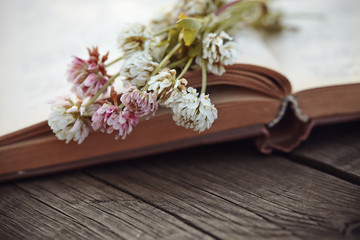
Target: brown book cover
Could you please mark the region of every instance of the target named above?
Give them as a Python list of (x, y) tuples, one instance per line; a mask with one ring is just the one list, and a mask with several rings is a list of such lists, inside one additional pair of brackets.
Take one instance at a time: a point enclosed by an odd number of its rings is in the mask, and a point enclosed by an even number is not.
[[(209, 91), (219, 112), (219, 117), (210, 129), (202, 133), (195, 132), (175, 125), (169, 111), (162, 109), (153, 118), (141, 121), (134, 131), (124, 140), (114, 140), (114, 136), (94, 131), (82, 144), (71, 142), (67, 144), (57, 139), (51, 131), (46, 121), (0, 138), (0, 181), (6, 181), (93, 165), (108, 162), (128, 159), (200, 145), (209, 144), (246, 138), (254, 138), (255, 144), (262, 153), (270, 153), (274, 150), (289, 152), (307, 138), (314, 125), (329, 124), (360, 119), (360, 104), (356, 101), (360, 93), (360, 84), (351, 85), (356, 91), (349, 99), (337, 99), (341, 106), (350, 104), (352, 106), (339, 114), (339, 109), (330, 107), (329, 114), (306, 119), (301, 118), (301, 114), (306, 115), (298, 109), (300, 105), (287, 97), (291, 90), (290, 84), (284, 76), (272, 70), (258, 66), (237, 64), (228, 69), (226, 74), (221, 77), (209, 76)], [(193, 72), (187, 76), (192, 86), (200, 86), (200, 72)], [(317, 91), (317, 94), (321, 97), (321, 92)]]
[[(314, 1), (306, 0), (289, 4), (285, 1), (276, 1), (284, 12), (289, 14), (311, 10), (317, 17), (288, 18), (290, 28), (278, 35), (263, 35), (256, 31), (242, 29), (233, 37), (240, 54), (235, 62), (247, 64), (235, 64), (228, 67), (222, 76), (208, 75), (207, 92), (218, 111), (218, 116), (211, 128), (201, 133), (176, 126), (168, 109), (159, 109), (156, 115), (148, 120), (141, 120), (138, 125), (125, 140), (114, 140), (114, 135), (93, 132), (82, 143), (58, 141), (45, 121), (47, 112), (46, 100), (60, 94), (70, 86), (62, 85), (64, 60), (72, 54), (82, 54), (79, 49), (85, 43), (81, 40), (85, 36), (100, 34), (91, 43), (101, 43), (106, 39), (115, 39), (118, 33), (118, 24), (125, 19), (133, 19), (134, 13), (122, 7), (114, 11), (111, 4), (102, 3), (97, 5), (98, 18), (88, 15), (86, 11), (61, 11), (62, 4), (51, 2), (24, 8), (9, 1), (1, 4), (2, 15), (6, 20), (0, 27), (3, 33), (0, 58), (2, 62), (0, 87), (1, 95), (0, 181), (6, 181), (93, 165), (113, 161), (122, 160), (195, 146), (247, 138), (252, 138), (259, 151), (266, 154), (276, 151), (289, 152), (307, 138), (314, 126), (360, 120), (360, 60), (358, 46), (360, 35), (355, 31), (359, 18), (359, 1), (323, 0)], [(184, 75), (191, 87), (200, 88), (202, 79), (200, 71), (195, 70)], [(155, 9), (151, 2), (141, 1), (137, 10), (145, 14), (136, 15), (136, 20), (146, 20), (146, 13)], [(117, 52), (108, 44), (104, 44), (100, 51)], [(39, 16), (33, 21), (23, 21), (35, 15)], [(108, 20), (105, 27), (101, 15)], [(78, 30), (65, 26), (76, 25)], [(44, 15), (44, 10), (50, 14)]]

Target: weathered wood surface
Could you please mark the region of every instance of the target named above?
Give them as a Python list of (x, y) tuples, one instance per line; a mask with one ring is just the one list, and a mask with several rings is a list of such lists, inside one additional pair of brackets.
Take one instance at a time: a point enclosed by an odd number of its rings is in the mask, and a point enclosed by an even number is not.
[(338, 125), (339, 126), (328, 126), (315, 128), (310, 138), (305, 141), (300, 147), (292, 152), (288, 157), (328, 173), (339, 177), (356, 184), (360, 185), (360, 122), (355, 122)]
[[(341, 173), (356, 175), (359, 171), (359, 167), (347, 158), (358, 161), (360, 144), (360, 132), (343, 125), (334, 128), (334, 134), (326, 134), (325, 130), (316, 131), (308, 141), (325, 143), (315, 148), (310, 144), (305, 144), (292, 154), (264, 156), (257, 152), (250, 141), (241, 141), (191, 149), (93, 168), (67, 173), (4, 184), (0, 184), (0, 239), (176, 239), (325, 239), (360, 238), (360, 186), (353, 181), (322, 169), (322, 166), (329, 166)], [(314, 162), (324, 163), (316, 165), (300, 161), (300, 157), (309, 158)], [(352, 167), (348, 169), (342, 163), (343, 156), (349, 156), (345, 159)], [(326, 151), (326, 142), (330, 147)]]

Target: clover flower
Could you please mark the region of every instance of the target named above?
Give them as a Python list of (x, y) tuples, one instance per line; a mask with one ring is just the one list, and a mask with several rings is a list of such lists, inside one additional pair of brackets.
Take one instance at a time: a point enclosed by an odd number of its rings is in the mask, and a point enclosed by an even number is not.
[(114, 130), (119, 132), (115, 137), (117, 139), (120, 137), (125, 140), (126, 135), (131, 134), (132, 130), (138, 123), (138, 119), (135, 114), (131, 113), (126, 109), (120, 110), (117, 106), (105, 103), (92, 115), (92, 126), (95, 131), (98, 130), (111, 134)]
[(52, 104), (52, 110), (49, 116), (48, 120), (48, 124), (59, 140), (65, 140), (66, 143), (68, 143), (72, 140), (81, 144), (88, 135), (90, 131), (89, 127), (90, 125), (90, 121), (87, 117), (83, 116), (88, 114), (85, 110), (82, 115), (80, 113), (81, 103), (79, 102), (75, 104), (70, 98), (66, 97), (59, 97), (51, 102)]
[(151, 56), (153, 61), (157, 62), (161, 62), (161, 61), (164, 57), (167, 49), (169, 45), (169, 43), (164, 43), (164, 36), (167, 37), (166, 34), (162, 36), (156, 36), (152, 38), (149, 42), (147, 46), (147, 54), (148, 52)]
[(88, 49), (89, 55), (89, 59), (86, 61), (77, 57), (74, 58), (68, 69), (67, 74), (67, 80), (73, 84), (71, 91), (72, 90), (78, 97), (83, 98), (90, 96), (94, 96), (103, 86), (109, 79), (109, 76), (106, 71), (104, 63), (107, 59), (109, 53), (105, 54), (100, 60), (100, 55), (98, 52), (98, 48), (94, 47), (93, 49)]
[[(209, 33), (203, 40), (203, 51), (202, 58), (207, 61), (207, 70), (212, 73), (218, 75), (222, 75), (225, 71), (224, 66), (233, 64), (235, 62), (236, 56), (235, 58), (236, 53), (235, 49), (233, 45), (232, 38), (226, 33), (223, 31), (219, 34), (213, 33)], [(199, 55), (196, 59), (196, 63), (201, 66), (201, 58)]]
[(147, 31), (144, 25), (138, 23), (134, 23), (129, 25), (128, 25), (124, 28), (121, 31), (118, 38), (118, 43), (119, 47), (123, 52), (124, 56), (128, 57), (129, 56), (133, 53), (137, 51), (142, 51), (146, 49), (148, 43), (151, 38), (150, 34)]
[(186, 90), (187, 81), (183, 78), (179, 80), (176, 79), (176, 70), (172, 69), (173, 70), (165, 69), (158, 74), (150, 78), (149, 83), (148, 81), (149, 87), (148, 89), (153, 91), (157, 95), (160, 106), (165, 107), (171, 107), (176, 102), (178, 98), (181, 98), (183, 94), (183, 90)]
[(225, 2), (225, 0), (181, 0), (177, 5), (180, 11), (181, 12), (190, 17), (199, 16), (205, 16), (215, 11), (222, 6)]
[(200, 133), (211, 127), (215, 119), (217, 119), (217, 110), (210, 100), (209, 96), (201, 92), (200, 97), (198, 97), (199, 93), (193, 87), (189, 87), (183, 97), (179, 99), (172, 109), (173, 115), (173, 119), (178, 126), (182, 126), (188, 129), (192, 129), (195, 131), (199, 131)]
[(146, 82), (149, 78), (153, 70), (157, 67), (158, 63), (152, 61), (152, 58), (149, 53), (148, 53), (144, 51), (140, 51), (136, 52), (124, 62), (120, 71), (120, 74), (126, 78), (125, 80), (130, 82), (133, 85), (139, 88), (143, 87), (146, 83)]
[(125, 106), (127, 110), (135, 114), (136, 117), (144, 117), (149, 118), (151, 114), (153, 116), (158, 109), (158, 106), (157, 97), (154, 93), (145, 91), (141, 91), (135, 87), (133, 86), (128, 86), (130, 87), (126, 88), (120, 99), (121, 101)]
[[(162, 9), (158, 10), (154, 15), (149, 24), (149, 27), (152, 32), (156, 33), (161, 31), (167, 27), (175, 23), (178, 19), (180, 13), (178, 4), (172, 3), (171, 4), (163, 6)], [(162, 35), (166, 38), (166, 34)]]

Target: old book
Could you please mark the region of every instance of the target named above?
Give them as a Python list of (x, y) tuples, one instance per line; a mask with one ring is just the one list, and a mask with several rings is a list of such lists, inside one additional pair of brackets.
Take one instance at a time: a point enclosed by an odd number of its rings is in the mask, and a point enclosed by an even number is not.
[[(269, 153), (274, 150), (290, 151), (306, 138), (315, 125), (349, 121), (360, 119), (360, 51), (359, 47), (360, 33), (354, 29), (360, 22), (359, 5), (358, 1), (350, 1), (345, 4), (341, 1), (304, 1), (300, 3), (279, 1), (278, 4), (289, 14), (297, 12), (301, 9), (312, 9), (313, 14), (288, 20), (288, 25), (296, 26), (297, 30), (287, 30), (279, 35), (267, 36), (251, 30), (241, 30), (236, 38), (239, 53), (238, 64), (228, 67), (226, 73), (220, 77), (213, 75), (208, 76), (208, 91), (219, 112), (219, 117), (210, 129), (200, 134), (175, 125), (168, 110), (162, 108), (152, 119), (142, 121), (125, 140), (115, 140), (113, 135), (94, 132), (80, 145), (73, 142), (66, 144), (55, 137), (46, 123), (46, 96), (48, 97), (53, 88), (64, 89), (69, 86), (51, 84), (49, 79), (42, 79), (44, 85), (30, 84), (17, 73), (11, 73), (19, 78), (19, 85), (11, 85), (1, 80), (1, 100), (0, 181), (8, 180), (98, 164), (106, 162), (131, 158), (199, 145), (252, 137), (262, 153)], [(201, 83), (201, 73), (196, 70), (186, 75), (190, 86), (199, 87)], [(32, 78), (50, 78), (57, 69), (49, 67), (41, 73), (32, 72)], [(6, 52), (8, 47), (7, 42), (14, 40), (9, 36), (0, 46)], [(4, 67), (2, 71), (2, 79), (8, 79), (10, 75), (6, 75)], [(30, 67), (25, 67), (24, 72), (28, 73)], [(42, 102), (34, 102), (37, 96)], [(16, 98), (18, 102), (8, 100)], [(34, 62), (44, 56), (40, 55)]]

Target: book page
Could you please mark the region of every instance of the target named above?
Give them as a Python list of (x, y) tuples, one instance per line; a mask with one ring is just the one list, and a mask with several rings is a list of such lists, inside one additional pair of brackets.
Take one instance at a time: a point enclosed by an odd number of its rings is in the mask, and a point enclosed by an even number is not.
[(266, 39), (267, 44), (280, 63), (283, 71), (290, 81), (295, 92), (313, 88), (353, 83), (360, 83), (360, 1), (356, 0), (348, 0), (344, 1), (340, 0), (304, 0), (300, 1), (296, 0), (279, 0), (274, 2), (275, 7), (284, 10), (285, 13), (286, 25), (295, 27), (298, 29), (293, 31), (289, 30), (285, 31), (281, 34)]
[(237, 58), (236, 63), (251, 64), (260, 66), (275, 70), (276, 71), (283, 72), (282, 68), (280, 64), (272, 52), (265, 43), (260, 33), (252, 29), (247, 28), (245, 29), (241, 29), (234, 37), (235, 45), (237, 53)]

